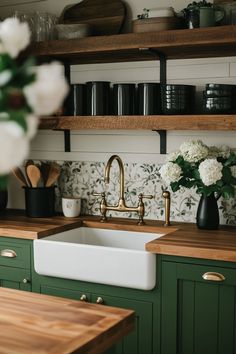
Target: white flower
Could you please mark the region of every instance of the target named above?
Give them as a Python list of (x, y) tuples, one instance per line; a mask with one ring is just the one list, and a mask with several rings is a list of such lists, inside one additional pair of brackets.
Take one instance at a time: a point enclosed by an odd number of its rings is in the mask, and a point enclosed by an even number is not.
[(31, 107), (35, 114), (42, 115), (49, 115), (55, 112), (59, 107), (68, 92), (68, 85), (65, 78), (63, 74), (63, 68), (61, 64), (57, 62), (54, 62), (50, 64), (45, 64), (35, 68), (36, 72), (36, 81), (33, 83), (24, 87), (23, 91), (27, 101), (30, 107)]
[(168, 184), (173, 183), (171, 182), (176, 182), (180, 179), (182, 172), (182, 170), (180, 166), (172, 162), (168, 162), (160, 168), (160, 174), (163, 180)]
[(230, 156), (231, 150), (229, 146), (225, 145), (221, 145), (218, 149), (219, 149), (219, 152), (218, 157), (222, 157), (222, 158), (226, 159)]
[(203, 144), (201, 140), (191, 140), (193, 141), (188, 141), (181, 144), (180, 149), (181, 154), (185, 160), (191, 163), (197, 162), (201, 160), (206, 158), (208, 155), (208, 148), (207, 146)]
[(231, 171), (233, 177), (236, 178), (236, 166), (232, 166), (230, 167)]
[(223, 165), (215, 159), (207, 159), (200, 163), (199, 168), (200, 177), (204, 185), (209, 186), (214, 184), (222, 178), (222, 173)]
[(179, 150), (177, 151), (175, 151), (168, 154), (166, 160), (168, 162), (175, 161), (178, 157), (179, 156), (181, 155)]
[(30, 40), (30, 32), (29, 27), (27, 23), (22, 23), (16, 18), (7, 18), (7, 19), (0, 23), (0, 43), (1, 41), (0, 52), (3, 53), (8, 53), (12, 58), (16, 58), (21, 50), (25, 49), (28, 44), (29, 44)]
[(16, 122), (12, 121), (7, 121), (5, 122), (0, 122), (0, 140), (2, 149), (2, 153), (0, 155), (0, 175), (8, 174), (13, 168), (21, 164), (27, 156), (29, 151), (29, 142), (24, 133), (23, 129)]
[(2, 72), (0, 72), (0, 87), (4, 86), (5, 85), (11, 80), (12, 76), (12, 72), (9, 70), (5, 70)]
[(214, 158), (216, 159), (219, 155), (219, 148), (215, 146), (210, 146), (209, 149), (208, 158)]

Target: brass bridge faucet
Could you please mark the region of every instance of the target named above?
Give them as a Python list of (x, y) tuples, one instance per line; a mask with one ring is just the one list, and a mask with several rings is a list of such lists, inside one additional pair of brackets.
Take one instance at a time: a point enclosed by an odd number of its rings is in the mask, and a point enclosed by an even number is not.
[(145, 209), (143, 201), (143, 198), (151, 199), (154, 197), (151, 195), (147, 195), (139, 194), (138, 198), (139, 198), (137, 207), (130, 207), (126, 206), (124, 195), (124, 168), (123, 163), (121, 159), (118, 155), (112, 155), (109, 159), (106, 166), (105, 171), (105, 183), (109, 183), (110, 179), (110, 172), (111, 166), (113, 161), (116, 160), (118, 163), (120, 174), (120, 190), (118, 204), (114, 206), (107, 205), (105, 193), (94, 193), (94, 196), (100, 196), (102, 197), (100, 205), (100, 210), (102, 215), (101, 222), (105, 222), (107, 219), (106, 214), (108, 210), (122, 212), (137, 212), (139, 218), (138, 225), (145, 225), (143, 218), (145, 213)]

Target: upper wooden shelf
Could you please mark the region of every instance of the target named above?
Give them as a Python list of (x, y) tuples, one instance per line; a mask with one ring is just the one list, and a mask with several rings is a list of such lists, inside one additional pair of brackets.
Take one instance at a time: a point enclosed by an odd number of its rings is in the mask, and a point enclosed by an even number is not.
[(166, 55), (167, 59), (196, 58), (227, 56), (231, 56), (236, 55), (236, 25), (230, 25), (226, 26), (221, 26), (204, 28), (172, 30), (146, 33), (131, 33), (107, 36), (101, 36), (97, 37), (93, 36), (80, 39), (62, 40), (58, 40), (32, 43), (27, 51), (39, 58), (53, 57), (71, 64), (96, 63), (109, 62), (130, 61), (149, 60), (154, 59), (157, 55), (144, 50), (148, 48), (157, 50)]
[(102, 130), (111, 129), (138, 130), (210, 130), (231, 131), (236, 130), (236, 115), (157, 115), (159, 116), (152, 115), (148, 116), (71, 116), (42, 118), (39, 127), (40, 129), (59, 130), (71, 130), (94, 129), (98, 129)]

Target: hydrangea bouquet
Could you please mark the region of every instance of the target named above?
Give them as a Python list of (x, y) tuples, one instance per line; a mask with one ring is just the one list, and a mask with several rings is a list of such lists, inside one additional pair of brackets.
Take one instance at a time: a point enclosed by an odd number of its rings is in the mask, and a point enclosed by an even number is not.
[(213, 146), (209, 147), (199, 140), (186, 141), (180, 146), (180, 150), (168, 155), (168, 162), (161, 167), (160, 172), (162, 179), (169, 185), (174, 192), (178, 190), (182, 187), (189, 188), (196, 188), (196, 192), (209, 197), (212, 193), (216, 193), (218, 197), (222, 195), (225, 198), (233, 197), (235, 195), (236, 177), (236, 154), (229, 147), (225, 146), (217, 147)]
[(30, 41), (30, 31), (27, 23), (22, 23), (16, 18), (9, 18), (0, 23), (0, 148), (1, 152), (0, 157), (0, 188), (5, 188), (7, 183), (7, 177), (9, 173), (13, 168), (22, 163), (28, 154), (30, 141), (36, 132), (38, 124), (38, 116), (43, 115), (49, 115), (55, 112), (60, 106), (68, 91), (68, 85), (63, 74), (63, 68), (60, 63), (56, 62), (39, 66), (35, 66), (35, 62), (33, 58), (27, 58), (23, 63), (16, 59), (21, 51), (26, 48)]

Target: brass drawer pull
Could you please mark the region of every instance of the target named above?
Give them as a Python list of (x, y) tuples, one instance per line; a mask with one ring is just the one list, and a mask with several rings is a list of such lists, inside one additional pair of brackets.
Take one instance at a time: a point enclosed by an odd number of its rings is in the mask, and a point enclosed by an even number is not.
[(2, 250), (0, 252), (0, 256), (9, 258), (13, 258), (17, 257), (17, 255), (15, 251), (13, 250), (7, 249)]
[(80, 301), (88, 302), (88, 299), (86, 295), (84, 294), (82, 294), (80, 298)]
[(203, 279), (209, 281), (215, 281), (220, 282), (225, 280), (224, 274), (223, 276), (221, 273), (213, 272), (207, 272), (202, 275), (202, 277)]
[(104, 304), (104, 301), (102, 297), (98, 297), (96, 301), (97, 304)]

